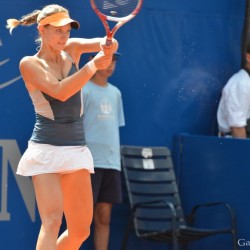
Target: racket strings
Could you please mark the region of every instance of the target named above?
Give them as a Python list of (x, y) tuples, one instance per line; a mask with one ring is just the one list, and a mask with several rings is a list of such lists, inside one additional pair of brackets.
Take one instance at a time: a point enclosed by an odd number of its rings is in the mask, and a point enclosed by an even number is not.
[(136, 8), (138, 4), (138, 0), (94, 0), (96, 6), (99, 11), (103, 14), (107, 16), (115, 17), (120, 18), (127, 16), (133, 12)]

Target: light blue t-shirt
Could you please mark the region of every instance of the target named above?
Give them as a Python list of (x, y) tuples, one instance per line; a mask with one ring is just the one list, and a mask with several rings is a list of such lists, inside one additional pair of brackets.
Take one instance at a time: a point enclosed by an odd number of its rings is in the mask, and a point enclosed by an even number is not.
[(121, 170), (120, 157), (120, 148), (119, 127), (125, 125), (124, 116), (122, 97), (119, 89), (110, 83), (104, 87), (99, 86), (90, 81), (84, 86), (82, 93), (83, 93), (83, 109), (84, 107), (83, 115), (85, 135), (86, 143), (92, 153), (94, 161), (94, 166), (97, 168), (105, 168)]

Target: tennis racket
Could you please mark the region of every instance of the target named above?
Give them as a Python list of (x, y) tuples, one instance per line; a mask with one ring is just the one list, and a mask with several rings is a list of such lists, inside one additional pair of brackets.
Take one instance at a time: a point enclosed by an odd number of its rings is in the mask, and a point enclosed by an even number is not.
[[(109, 45), (112, 41), (112, 39), (119, 28), (126, 23), (136, 16), (139, 12), (142, 6), (143, 0), (90, 0), (91, 5), (94, 11), (103, 23), (106, 33), (106, 44)], [(111, 27), (111, 23), (109, 22), (113, 22), (113, 27)]]

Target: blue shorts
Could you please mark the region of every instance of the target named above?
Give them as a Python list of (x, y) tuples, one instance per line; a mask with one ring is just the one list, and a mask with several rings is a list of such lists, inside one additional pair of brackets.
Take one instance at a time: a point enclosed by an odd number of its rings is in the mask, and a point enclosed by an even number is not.
[(91, 175), (92, 186), (93, 192), (94, 203), (97, 204), (95, 203), (105, 202), (114, 204), (123, 202), (122, 201), (122, 197), (121, 178), (121, 172), (117, 170), (109, 169), (95, 168), (95, 173)]

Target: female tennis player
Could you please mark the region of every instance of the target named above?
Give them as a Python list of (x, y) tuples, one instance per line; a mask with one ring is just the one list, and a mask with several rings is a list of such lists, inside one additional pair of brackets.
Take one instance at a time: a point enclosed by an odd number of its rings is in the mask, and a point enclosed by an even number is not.
[[(36, 250), (78, 250), (82, 243), (90, 235), (90, 225), (92, 221), (93, 206), (90, 173), (94, 172), (92, 156), (85, 142), (82, 119), (83, 115), (83, 110), (81, 96), (81, 89), (94, 74), (98, 70), (106, 68), (112, 61), (112, 56), (118, 47), (118, 42), (113, 39), (113, 43), (107, 47), (105, 38), (84, 39), (80, 38), (69, 38), (71, 28), (79, 29), (79, 23), (70, 18), (68, 10), (58, 5), (48, 5), (41, 10), (36, 10), (24, 16), (20, 20), (14, 19), (7, 19), (7, 28), (11, 30), (19, 25), (26, 26), (37, 24), (39, 35), (40, 47), (36, 55), (24, 57), (20, 62), (20, 70), (27, 89), (34, 105), (36, 120), (33, 132), (29, 141), (28, 146), (19, 163), (17, 173), (24, 176), (32, 176), (41, 222), (41, 227), (36, 246)], [(80, 58), (83, 53), (100, 51), (94, 58), (80, 69), (78, 67)], [(63, 214), (65, 214), (68, 229), (58, 237)]]

